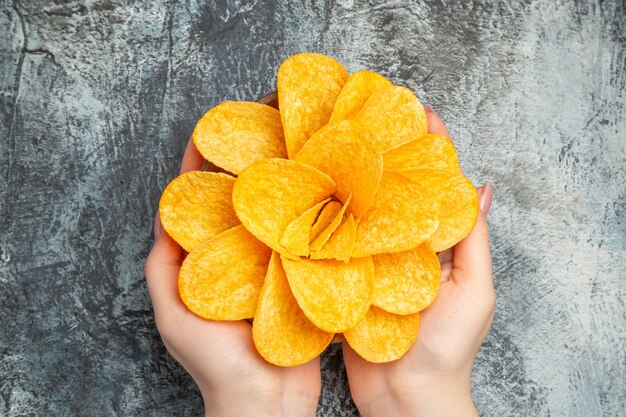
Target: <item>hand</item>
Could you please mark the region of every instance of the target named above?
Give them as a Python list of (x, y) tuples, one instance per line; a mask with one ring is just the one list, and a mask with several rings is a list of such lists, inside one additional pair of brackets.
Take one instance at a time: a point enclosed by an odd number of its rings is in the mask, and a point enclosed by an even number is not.
[[(290, 368), (281, 368), (268, 363), (257, 353), (252, 340), (251, 326), (247, 321), (225, 322), (209, 321), (196, 316), (187, 309), (179, 297), (177, 283), (179, 270), (186, 254), (176, 242), (165, 233), (157, 216), (155, 223), (155, 243), (145, 265), (147, 284), (154, 310), (157, 327), (168, 351), (189, 373), (198, 385), (204, 399), (206, 416), (315, 416), (321, 388), (320, 364), (319, 358), (304, 365)], [(181, 173), (200, 168), (204, 160), (190, 139), (183, 160)]]
[[(480, 210), (476, 225), (470, 235), (451, 249), (440, 254), (442, 274), (440, 292), (434, 303), (422, 312), (418, 337), (412, 348), (400, 359), (394, 362), (379, 364), (370, 363), (359, 357), (347, 343), (343, 344), (344, 359), (353, 398), (362, 416), (439, 416), (477, 416), (470, 394), (470, 377), (472, 365), (479, 348), (490, 328), (495, 306), (495, 295), (492, 279), (492, 267), (486, 216), (491, 205), (492, 187), (488, 184), (478, 189)], [(442, 121), (430, 108), (426, 108), (430, 133), (449, 135)]]

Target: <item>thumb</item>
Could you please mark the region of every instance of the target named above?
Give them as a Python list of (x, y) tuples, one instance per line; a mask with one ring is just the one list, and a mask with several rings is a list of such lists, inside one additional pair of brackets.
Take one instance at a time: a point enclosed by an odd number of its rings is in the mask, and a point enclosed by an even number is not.
[(146, 261), (145, 268), (145, 274), (148, 289), (156, 316), (162, 311), (174, 308), (175, 309), (183, 307), (178, 295), (178, 273), (184, 257), (184, 253), (181, 247), (164, 231), (157, 216), (155, 230), (157, 236), (153, 247)]
[(493, 289), (492, 272), (492, 262), (486, 216), (491, 206), (493, 191), (492, 185), (488, 183), (483, 186), (479, 196), (479, 214), (475, 226), (468, 236), (454, 247), (453, 271), (452, 276), (454, 280), (461, 284), (466, 283), (473, 286), (477, 286), (489, 290)]
[(445, 125), (439, 116), (436, 114), (431, 106), (427, 105), (428, 106), (424, 106), (425, 112), (426, 110), (428, 129), (428, 133), (438, 134), (446, 137), (450, 139), (450, 135)]

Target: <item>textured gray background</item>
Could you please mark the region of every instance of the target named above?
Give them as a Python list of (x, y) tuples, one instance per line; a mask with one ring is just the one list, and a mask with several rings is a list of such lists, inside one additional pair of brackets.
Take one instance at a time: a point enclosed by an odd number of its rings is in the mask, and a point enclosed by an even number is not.
[[(478, 356), (473, 379), (475, 401), (483, 416), (623, 416), (626, 408), (625, 227), (625, 9), (621, 1), (468, 2), (438, 1), (427, 2), (343, 0), (320, 2), (242, 0), (229, 2), (190, 0), (180, 5), (162, 0), (145, 3), (122, 0), (62, 1), (0, 1), (0, 415), (97, 416), (199, 416), (202, 403), (194, 383), (166, 353), (157, 334), (143, 276), (143, 263), (151, 244), (152, 222), (160, 192), (177, 171), (184, 147), (196, 121), (207, 109), (225, 99), (254, 99), (274, 89), (276, 68), (284, 58), (299, 51), (321, 51), (340, 59), (350, 71), (371, 68), (412, 89), (444, 117), (455, 140), (466, 174), (477, 183), (492, 181), (496, 195), (490, 219), (498, 303), (493, 329)], [(340, 351), (324, 354), (324, 383), (319, 416), (358, 416), (348, 394)]]

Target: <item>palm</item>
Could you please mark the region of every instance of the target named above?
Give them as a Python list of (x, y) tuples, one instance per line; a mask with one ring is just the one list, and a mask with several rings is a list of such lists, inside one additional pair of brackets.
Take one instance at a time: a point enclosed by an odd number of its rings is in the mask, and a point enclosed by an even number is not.
[(161, 332), (165, 343), (172, 354), (202, 386), (212, 387), (218, 384), (236, 386), (239, 394), (258, 395), (259, 386), (269, 393), (279, 389), (296, 391), (302, 394), (319, 395), (321, 381), (319, 363), (319, 359), (298, 367), (283, 368), (267, 363), (257, 352), (253, 343), (250, 324), (244, 321), (232, 322), (217, 322), (204, 320), (185, 310), (170, 336), (167, 332)]
[(455, 266), (453, 256), (453, 249), (440, 254), (442, 274), (440, 291), (434, 303), (422, 312), (417, 340), (410, 350), (399, 360), (387, 363), (377, 364), (369, 363), (358, 355), (344, 343), (344, 359), (353, 396), (360, 399), (366, 396), (384, 395), (390, 384), (396, 389), (415, 389), (409, 385), (415, 382), (458, 373), (471, 363), (491, 324), (493, 309), (492, 303), (486, 302), (482, 289), (477, 290), (466, 282), (463, 271)]
[[(495, 294), (493, 289), (491, 260), (486, 217), (491, 201), (491, 190), (487, 189), (487, 206), (481, 205), (478, 220), (470, 235), (454, 247), (440, 254), (441, 270), (441, 283), (440, 292), (434, 303), (421, 313), (421, 320), (417, 340), (410, 350), (400, 359), (391, 363), (376, 364), (370, 363), (361, 358), (345, 343), (343, 348), (345, 365), (349, 377), (351, 390), (354, 400), (366, 401), (392, 395), (391, 389), (414, 393), (417, 385), (427, 386), (430, 382), (448, 379), (453, 375), (465, 375), (468, 384), (473, 359), (490, 327), (495, 306)], [(450, 137), (444, 123), (430, 108), (426, 108), (429, 132)]]
[[(251, 326), (247, 321), (224, 322), (204, 320), (189, 311), (179, 297), (177, 279), (185, 253), (179, 245), (165, 233), (157, 215), (155, 222), (155, 245), (146, 263), (146, 278), (155, 313), (156, 322), (163, 341), (174, 358), (185, 367), (201, 389), (208, 409), (228, 410), (232, 415), (256, 415), (257, 407), (269, 410), (280, 406), (280, 400), (291, 394), (306, 401), (319, 398), (321, 386), (319, 359), (298, 367), (283, 368), (267, 363), (256, 351), (252, 338)], [(183, 159), (181, 173), (200, 168), (204, 160), (190, 139)]]

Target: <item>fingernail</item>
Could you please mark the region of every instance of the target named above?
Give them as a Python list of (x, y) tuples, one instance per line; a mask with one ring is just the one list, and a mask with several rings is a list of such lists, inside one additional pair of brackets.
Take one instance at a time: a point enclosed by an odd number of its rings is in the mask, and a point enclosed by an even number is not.
[(423, 106), (426, 112), (432, 112), (434, 111), (432, 106), (427, 104), (423, 104)]
[(479, 205), (481, 212), (486, 216), (489, 212), (491, 207), (493, 195), (493, 186), (487, 182), (482, 187), (482, 192), (479, 199)]
[(155, 241), (159, 239), (162, 234), (163, 230), (163, 227), (160, 220), (159, 214), (158, 211), (155, 217), (153, 231)]

